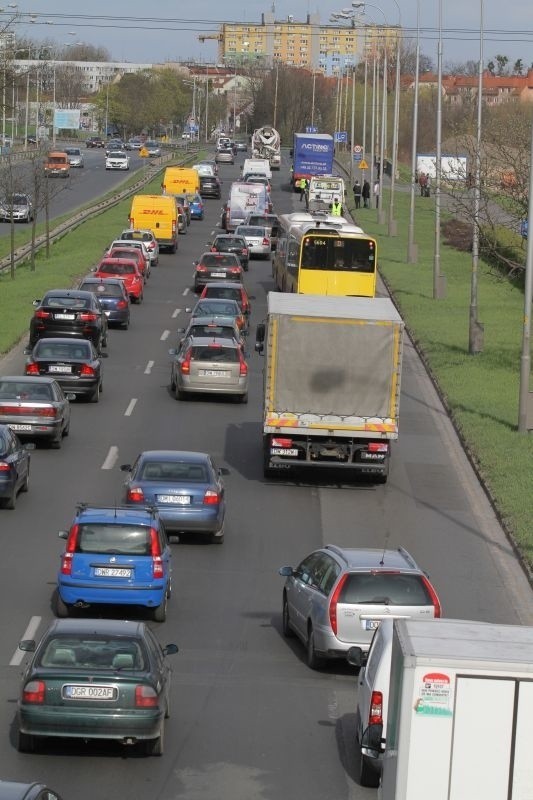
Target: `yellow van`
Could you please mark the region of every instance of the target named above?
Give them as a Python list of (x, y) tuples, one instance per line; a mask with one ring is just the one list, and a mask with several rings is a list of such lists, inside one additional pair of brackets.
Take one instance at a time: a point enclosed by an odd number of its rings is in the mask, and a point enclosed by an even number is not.
[(190, 194), (199, 193), (200, 183), (199, 173), (195, 169), (191, 168), (172, 166), (166, 168), (161, 186), (164, 194)]
[(176, 201), (173, 196), (157, 195), (144, 195), (140, 194), (133, 197), (129, 218), (130, 228), (135, 229), (147, 229), (152, 231), (160, 247), (169, 249), (171, 253), (175, 253), (178, 245), (178, 213)]

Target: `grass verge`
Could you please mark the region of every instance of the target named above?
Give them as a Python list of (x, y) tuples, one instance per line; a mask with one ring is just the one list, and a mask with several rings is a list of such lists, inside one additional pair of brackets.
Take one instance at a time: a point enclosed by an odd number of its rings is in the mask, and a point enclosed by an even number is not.
[[(409, 193), (399, 190), (395, 195), (395, 214), (398, 224), (398, 237), (387, 237), (386, 226), (377, 225), (377, 212), (373, 209), (359, 211), (356, 218), (368, 233), (377, 237), (380, 269), (411, 332), (439, 386), (456, 426), (492, 497), (498, 512), (530, 569), (533, 565), (533, 528), (531, 524), (533, 457), (533, 435), (520, 435), (517, 431), (519, 377), (524, 297), (521, 288), (505, 279), (481, 261), (479, 270), (478, 315), (485, 327), (484, 351), (474, 357), (468, 354), (471, 255), (443, 245), (441, 249), (441, 271), (447, 278), (447, 298), (433, 301), (433, 263), (435, 220), (433, 199), (416, 197), (415, 238), (418, 245), (418, 264), (406, 264), (409, 209)], [(384, 193), (384, 207), (388, 212), (389, 192)]]

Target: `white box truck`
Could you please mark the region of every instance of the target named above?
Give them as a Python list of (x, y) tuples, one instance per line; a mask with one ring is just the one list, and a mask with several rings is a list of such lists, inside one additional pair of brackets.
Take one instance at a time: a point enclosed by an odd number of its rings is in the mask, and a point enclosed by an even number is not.
[(264, 473), (266, 477), (284, 469), (322, 467), (347, 469), (372, 476), (376, 482), (385, 482), (388, 476), (391, 441), (398, 437), (402, 347), (404, 324), (390, 299), (307, 295), (269, 292), (267, 321), (258, 325), (256, 332), (256, 350), (265, 355), (264, 374), (263, 435)]
[(533, 627), (526, 627), (447, 619), (426, 621), (406, 619), (394, 621), (387, 733), (381, 786), (378, 793), (379, 800), (533, 800)]

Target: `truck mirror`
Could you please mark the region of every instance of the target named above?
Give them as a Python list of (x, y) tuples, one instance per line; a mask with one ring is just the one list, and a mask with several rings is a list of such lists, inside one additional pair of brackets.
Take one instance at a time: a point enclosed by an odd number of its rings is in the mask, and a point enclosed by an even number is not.
[(259, 323), (256, 328), (256, 343), (263, 343), (265, 338), (265, 324), (263, 323)]

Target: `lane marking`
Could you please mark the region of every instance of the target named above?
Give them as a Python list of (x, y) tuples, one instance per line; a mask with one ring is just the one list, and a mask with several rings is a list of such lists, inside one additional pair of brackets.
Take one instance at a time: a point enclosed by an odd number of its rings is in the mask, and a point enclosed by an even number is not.
[(165, 341), (169, 336), (170, 335), (170, 331), (168, 330), (164, 330), (160, 338), (161, 341)]
[(114, 446), (110, 446), (108, 453), (101, 467), (102, 470), (109, 470), (113, 469), (115, 465), (118, 458), (118, 447), (113, 445)]
[(173, 319), (177, 317), (179, 314), (181, 310), (182, 309), (176, 308), (172, 314), (172, 317)]
[(185, 295), (189, 294), (190, 290), (188, 287), (183, 291), (183, 296), (187, 296)]
[(149, 360), (146, 367), (144, 371), (144, 374), (150, 374), (155, 362), (153, 360)]
[(137, 399), (133, 398), (128, 405), (126, 410), (124, 414), (126, 416), (131, 416), (132, 413), (137, 403)]
[[(28, 625), (20, 641), (27, 639), (33, 639), (42, 621), (42, 616), (32, 616)], [(18, 646), (9, 663), (10, 666), (19, 666), (26, 655), (26, 652), (18, 649)]]

